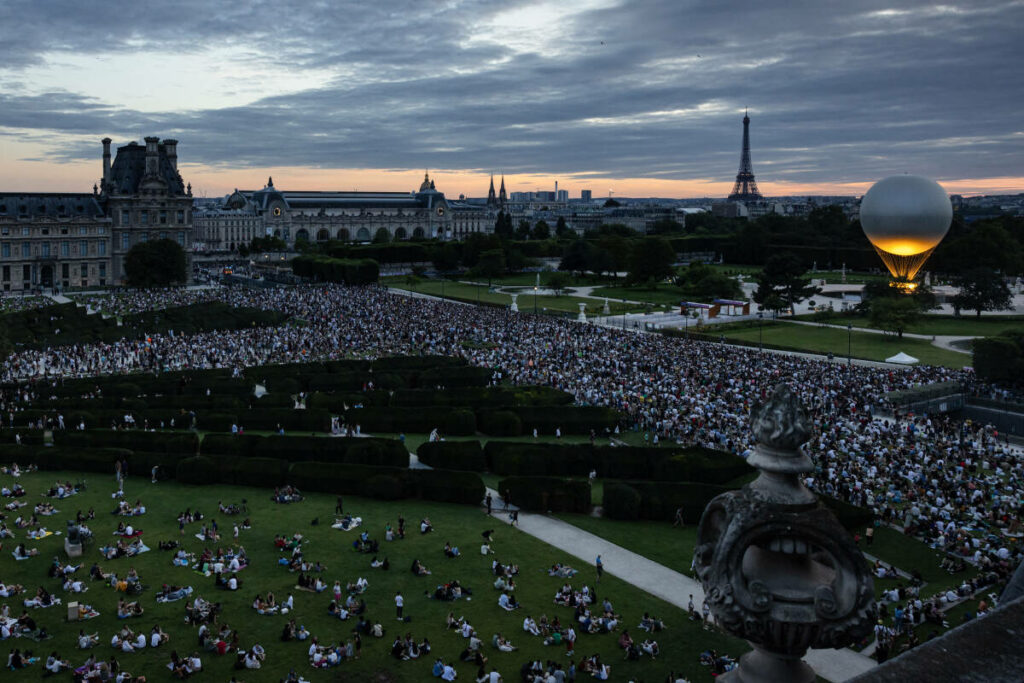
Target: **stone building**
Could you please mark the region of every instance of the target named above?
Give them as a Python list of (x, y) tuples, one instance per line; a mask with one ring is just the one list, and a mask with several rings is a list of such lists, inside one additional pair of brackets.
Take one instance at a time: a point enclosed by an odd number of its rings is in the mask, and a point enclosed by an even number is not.
[(111, 251), (111, 221), (104, 211), (97, 195), (77, 193), (0, 193), (0, 288), (4, 292), (26, 292), (41, 288), (60, 288), (104, 286), (114, 281), (110, 265)]
[(101, 183), (93, 188), (93, 193), (0, 193), (0, 288), (4, 292), (24, 292), (46, 288), (82, 288), (124, 284), (124, 256), (133, 245), (151, 239), (172, 238), (189, 251), (192, 240), (192, 206), (191, 188), (185, 186), (177, 170), (177, 141), (148, 137), (144, 146), (134, 142), (119, 148), (112, 164), (109, 137), (103, 140), (103, 173)]
[(233, 200), (219, 205), (194, 206), (193, 213), (194, 244), (198, 250), (209, 251), (234, 251), (241, 245), (251, 243), (254, 238), (264, 236), (263, 219), (256, 209), (255, 203), (243, 197), (236, 190), (232, 196)]
[(278, 190), (271, 177), (262, 189), (254, 191), (237, 191), (228, 197), (225, 208), (240, 211), (250, 204), (262, 222), (262, 234), (276, 236), (292, 245), (297, 241), (324, 242), (331, 240), (370, 242), (383, 230), (393, 242), (417, 238), (433, 238), (446, 239), (452, 237), (452, 219), (449, 204), (443, 193), (437, 191), (428, 175), (417, 192), (327, 192)]
[(99, 194), (99, 201), (112, 222), (111, 266), (115, 283), (122, 284), (124, 280), (124, 255), (136, 244), (155, 239), (173, 239), (189, 254), (192, 243), (192, 198), (191, 185), (185, 186), (177, 168), (177, 140), (165, 139), (162, 144), (158, 137), (145, 137), (145, 147), (134, 142), (118, 148), (114, 163), (110, 162), (110, 138), (103, 139), (103, 177)]

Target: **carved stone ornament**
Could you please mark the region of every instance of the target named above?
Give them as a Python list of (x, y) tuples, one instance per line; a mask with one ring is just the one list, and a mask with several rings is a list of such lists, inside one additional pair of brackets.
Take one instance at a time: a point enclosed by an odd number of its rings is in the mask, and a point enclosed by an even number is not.
[(875, 619), (873, 580), (863, 556), (837, 518), (800, 482), (799, 474), (814, 469), (811, 461), (799, 447), (810, 435), (810, 422), (789, 387), (780, 383), (765, 404), (754, 407), (750, 420), (759, 444), (748, 462), (762, 471), (758, 479), (742, 489), (717, 496), (705, 509), (698, 530), (695, 567), (715, 619), (728, 633), (747, 639), (755, 649), (741, 658), (739, 667), (718, 680), (749, 683), (814, 681), (814, 671), (800, 659), (809, 648), (842, 648), (870, 635)]

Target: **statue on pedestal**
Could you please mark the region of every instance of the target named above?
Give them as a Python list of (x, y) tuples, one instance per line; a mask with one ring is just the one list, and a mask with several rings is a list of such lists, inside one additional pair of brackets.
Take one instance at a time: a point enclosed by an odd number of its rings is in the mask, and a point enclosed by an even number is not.
[(519, 310), (517, 303), (518, 294), (511, 294), (512, 302), (510, 310), (513, 312), (518, 312)]
[(753, 407), (750, 423), (758, 444), (748, 463), (762, 471), (758, 479), (740, 490), (718, 495), (705, 509), (698, 530), (694, 564), (713, 615), (725, 631), (748, 640), (754, 649), (741, 657), (739, 667), (718, 679), (729, 683), (811, 683), (816, 673), (801, 659), (809, 648), (842, 648), (869, 636), (876, 618), (872, 575), (863, 555), (835, 517), (802, 482), (800, 476), (815, 469), (810, 458), (800, 447), (811, 435), (811, 423), (788, 384), (778, 384), (766, 403)]
[(577, 317), (577, 322), (586, 323), (587, 319), (585, 313), (586, 303), (578, 303), (579, 310), (579, 314)]

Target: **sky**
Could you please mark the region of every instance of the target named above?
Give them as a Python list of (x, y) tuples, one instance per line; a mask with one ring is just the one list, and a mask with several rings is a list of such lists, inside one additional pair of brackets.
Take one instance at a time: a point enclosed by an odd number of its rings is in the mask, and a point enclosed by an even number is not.
[(753, 168), (763, 194), (859, 194), (888, 174), (913, 173), (935, 178), (950, 192), (969, 194), (1024, 191), (1023, 42), (1024, 0), (983, 0), (942, 4), (888, 0), (796, 0), (760, 3), (741, 0), (388, 0), (378, 2), (247, 0), (216, 4), (202, 0), (81, 3), (62, 0), (4, 0), (0, 36), (0, 191), (88, 191), (101, 175), (101, 138), (110, 136), (118, 145), (150, 135), (178, 138), (179, 169), (198, 197), (262, 187), (270, 174), (279, 189), (408, 191), (417, 188), (426, 168), (447, 196), (485, 196), (490, 173), (504, 174), (509, 191), (567, 189), (574, 198), (585, 188), (597, 196), (721, 197), (729, 193), (739, 165), (743, 112), (749, 107)]

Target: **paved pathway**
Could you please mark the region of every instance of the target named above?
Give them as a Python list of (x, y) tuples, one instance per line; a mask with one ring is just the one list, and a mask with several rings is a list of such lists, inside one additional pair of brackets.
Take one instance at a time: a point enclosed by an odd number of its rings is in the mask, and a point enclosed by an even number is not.
[[(593, 566), (597, 555), (602, 555), (603, 570), (685, 611), (691, 594), (698, 610), (705, 596), (699, 583), (682, 573), (664, 566), (569, 524), (545, 515), (519, 512), (519, 529), (581, 560), (589, 566)], [(823, 678), (833, 683), (845, 681), (867, 671), (877, 664), (871, 659), (848, 649), (838, 650), (810, 650), (804, 659)], [(495, 503), (494, 517), (507, 521), (507, 514), (502, 511), (503, 504), (497, 492), (489, 489)], [(690, 558), (680, 555), (680, 565), (687, 565)], [(596, 576), (590, 574), (584, 577), (588, 582)]]
[[(903, 337), (930, 341), (935, 346), (960, 353), (971, 354), (971, 351), (953, 345), (954, 342), (960, 342), (976, 338), (976, 336), (952, 335), (929, 335), (905, 332)], [(804, 325), (816, 327), (826, 327), (838, 329), (847, 329), (846, 325), (813, 322), (788, 319), (782, 319), (778, 321), (796, 325)], [(881, 329), (857, 327), (855, 331), (874, 334), (892, 334)]]

